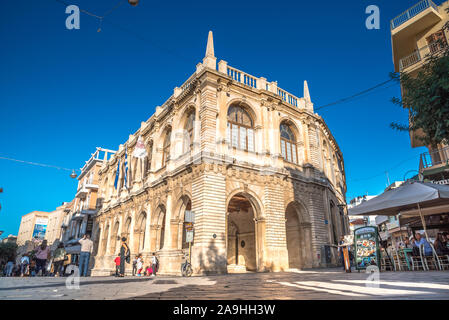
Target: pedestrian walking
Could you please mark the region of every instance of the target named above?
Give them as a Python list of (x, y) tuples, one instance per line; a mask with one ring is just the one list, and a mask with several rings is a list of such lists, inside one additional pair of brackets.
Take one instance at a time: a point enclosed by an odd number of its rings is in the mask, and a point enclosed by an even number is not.
[(115, 276), (118, 277), (120, 273), (120, 263), (121, 265), (120, 260), (121, 262), (120, 258), (120, 255), (118, 255), (114, 260), (116, 268)]
[(132, 264), (132, 275), (135, 276), (137, 271), (137, 257), (138, 256), (134, 257)]
[(12, 275), (13, 270), (14, 266), (14, 262), (11, 259), (7, 262), (6, 267), (6, 275), (7, 277), (11, 277)]
[[(342, 261), (343, 270), (347, 270), (345, 268), (344, 256), (343, 247), (339, 246), (338, 249), (339, 254), (340, 258), (341, 263)], [(343, 245), (345, 243), (344, 238), (344, 236), (341, 236), (340, 238), (339, 245)]]
[(152, 276), (156, 276), (157, 271), (158, 271), (159, 266), (159, 262), (156, 256), (155, 252), (153, 252), (151, 258), (152, 267), (151, 265), (152, 272)]
[(21, 267), (21, 277), (28, 275), (29, 275), (29, 268), (30, 260), (28, 254), (29, 253), (25, 253), (22, 257), (20, 261)]
[(125, 263), (129, 263), (130, 257), (130, 251), (128, 246), (126, 242), (127, 241), (126, 237), (124, 237), (121, 239), (120, 258), (120, 277), (124, 277), (125, 273)]
[(33, 277), (36, 276), (36, 260), (34, 259), (30, 261), (29, 270), (29, 276)]
[(139, 254), (137, 257), (136, 262), (137, 272), (137, 276), (141, 276), (141, 274), (143, 267), (143, 263), (142, 254)]
[(58, 247), (55, 251), (53, 255), (54, 273), (56, 277), (63, 275), (62, 270), (66, 255), (66, 251), (63, 243), (59, 243)]
[(45, 268), (48, 258), (49, 260), (50, 254), (50, 248), (47, 244), (47, 240), (43, 240), (41, 245), (38, 247), (35, 255), (36, 263), (36, 267), (35, 274), (38, 275), (40, 270), (41, 272), (42, 270), (42, 276), (46, 276), (46, 268)]
[(93, 241), (89, 239), (91, 238), (89, 234), (84, 234), (83, 238), (78, 242), (81, 244), (80, 261), (79, 259), (80, 276), (87, 277), (89, 264), (90, 256), (93, 250)]

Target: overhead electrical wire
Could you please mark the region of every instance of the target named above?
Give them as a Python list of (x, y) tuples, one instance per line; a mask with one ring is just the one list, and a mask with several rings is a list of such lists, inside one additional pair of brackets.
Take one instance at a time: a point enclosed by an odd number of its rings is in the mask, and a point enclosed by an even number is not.
[[(338, 104), (350, 101), (360, 96), (366, 95), (367, 94), (376, 89), (380, 88), (388, 83), (389, 83), (395, 80), (396, 79), (390, 79), (388, 80), (380, 83), (374, 86), (347, 97), (340, 99), (328, 104), (314, 108), (315, 111)], [(389, 88), (391, 86), (386, 87), (382, 88), (383, 89)]]
[(26, 164), (44, 167), (55, 168), (59, 170), (72, 171), (76, 170), (63, 167), (52, 165), (45, 164), (34, 162), (22, 160), (6, 157), (0, 156), (0, 159), (12, 161)]
[[(129, 29), (122, 26), (105, 18), (105, 17), (109, 15), (123, 4), (127, 0), (121, 0), (118, 4), (106, 12), (104, 15), (100, 16), (84, 9), (78, 9), (83, 13), (99, 20), (99, 25), (98, 32), (100, 32), (102, 24), (105, 23), (122, 31), (129, 34), (146, 43), (160, 50), (168, 53), (182, 60), (187, 62), (191, 62), (191, 60), (175, 51), (171, 49), (158, 44)], [(72, 5), (71, 4), (63, 0), (53, 0), (66, 6)]]
[(367, 178), (354, 179), (350, 179), (346, 181), (348, 182), (357, 182), (361, 181), (370, 180), (382, 175), (384, 175), (386, 171), (388, 171), (387, 172), (392, 170), (413, 159), (416, 159), (416, 156), (414, 156), (403, 160), (395, 165), (387, 169), (381, 173), (377, 174)]

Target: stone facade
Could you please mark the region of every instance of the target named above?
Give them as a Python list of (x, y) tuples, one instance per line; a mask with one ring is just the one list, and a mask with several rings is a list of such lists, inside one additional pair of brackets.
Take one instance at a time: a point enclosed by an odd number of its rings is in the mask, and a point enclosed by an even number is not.
[(39, 224), (47, 226), (50, 212), (34, 211), (22, 216), (17, 239), (17, 243), (20, 247), (20, 245), (24, 245), (27, 241), (31, 241), (33, 238), (33, 233), (35, 229), (35, 224)]
[[(347, 231), (347, 220), (343, 208), (346, 190), (343, 157), (335, 140), (321, 117), (315, 114), (306, 83), (303, 98), (298, 98), (277, 87), (277, 83), (254, 77), (231, 67), (224, 61), (217, 62), (214, 54), (212, 33), (209, 33), (206, 55), (194, 74), (180, 87), (174, 88), (174, 94), (123, 144), (109, 161), (104, 162), (99, 174), (99, 194), (103, 205), (96, 217), (98, 248), (95, 253), (95, 267), (92, 271), (93, 276), (111, 274), (114, 269), (113, 261), (120, 248), (119, 237), (126, 237), (132, 254), (142, 253), (147, 266), (152, 251), (159, 257), (161, 274), (180, 274), (180, 266), (188, 247), (185, 241), (185, 211), (193, 211), (195, 216), (194, 239), (191, 252), (191, 261), (195, 274), (222, 273), (238, 271), (279, 271), (291, 268), (320, 267), (322, 246), (336, 243), (338, 237)], [(147, 154), (144, 159), (132, 157), (139, 139), (144, 142)]]

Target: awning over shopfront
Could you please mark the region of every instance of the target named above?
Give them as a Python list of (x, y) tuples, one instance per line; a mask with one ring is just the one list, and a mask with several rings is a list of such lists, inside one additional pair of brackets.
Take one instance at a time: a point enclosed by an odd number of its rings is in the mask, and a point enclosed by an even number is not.
[(415, 210), (419, 213), (418, 203), (422, 210), (439, 206), (449, 205), (449, 186), (430, 183), (418, 182), (409, 182), (395, 189), (389, 190), (376, 197), (348, 210), (348, 215), (353, 216), (376, 215), (396, 215), (402, 212)]
[(444, 211), (449, 204), (449, 186), (430, 183), (418, 182), (409, 182), (395, 189), (389, 190), (380, 195), (357, 206), (350, 209), (348, 214), (352, 216), (363, 215), (381, 215), (385, 216), (401, 214), (401, 219), (405, 214), (409, 217), (420, 217), (427, 238), (428, 238), (424, 216), (426, 210), (430, 216), (434, 212), (440, 213)]

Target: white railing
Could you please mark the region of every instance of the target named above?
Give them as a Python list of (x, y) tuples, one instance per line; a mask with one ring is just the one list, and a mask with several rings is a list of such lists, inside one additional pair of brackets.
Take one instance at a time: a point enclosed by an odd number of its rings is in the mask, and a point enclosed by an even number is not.
[(234, 68), (228, 66), (227, 69), (227, 75), (231, 77), (234, 80), (254, 88), (257, 88), (257, 83), (258, 79), (255, 77), (245, 73), (244, 72)]
[(399, 70), (402, 71), (407, 68), (421, 61), (422, 59), (431, 54), (436, 54), (442, 50), (447, 47), (447, 43), (442, 41), (435, 41), (426, 46), (420, 48), (411, 54), (405, 57), (400, 59), (399, 64)]
[(244, 84), (253, 88), (266, 90), (274, 93), (281, 97), (283, 101), (293, 106), (298, 107), (299, 103), (299, 98), (278, 87), (276, 82), (270, 84), (265, 78), (258, 78), (248, 74), (238, 69), (228, 66), (226, 62), (221, 72), (224, 72), (231, 78), (235, 81)]
[(421, 61), (421, 57), (419, 51), (416, 51), (411, 54), (399, 60), (399, 70), (402, 71), (406, 68), (407, 68)]
[(423, 0), (421, 1), (415, 5), (391, 20), (391, 30), (395, 29), (396, 28), (417, 15), (422, 12), (428, 8), (433, 7), (438, 13), (438, 8), (433, 1), (429, 0)]
[(195, 74), (191, 76), (181, 87), (182, 92), (184, 92), (189, 89), (192, 85), (194, 81), (196, 75)]
[(282, 99), (284, 101), (296, 107), (298, 106), (298, 98), (295, 96), (280, 88), (277, 88), (277, 93)]

